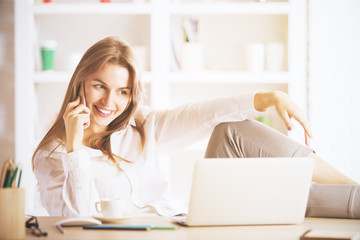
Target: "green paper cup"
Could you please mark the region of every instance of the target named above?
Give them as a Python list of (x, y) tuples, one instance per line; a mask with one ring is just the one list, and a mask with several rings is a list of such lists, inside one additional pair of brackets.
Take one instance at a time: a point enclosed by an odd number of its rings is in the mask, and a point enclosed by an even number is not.
[(42, 43), (41, 48), (42, 67), (42, 70), (45, 71), (54, 70), (54, 64), (55, 52), (57, 45), (56, 41), (47, 41)]

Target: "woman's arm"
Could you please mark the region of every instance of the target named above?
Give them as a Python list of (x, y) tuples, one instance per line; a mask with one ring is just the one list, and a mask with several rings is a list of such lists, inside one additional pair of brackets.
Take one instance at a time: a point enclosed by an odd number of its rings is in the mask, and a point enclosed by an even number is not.
[(49, 151), (39, 151), (35, 159), (34, 172), (39, 183), (39, 189), (43, 205), (51, 216), (90, 216), (95, 214), (95, 203), (99, 198), (94, 182), (94, 173), (88, 157), (86, 150), (79, 150), (68, 154), (61, 151), (55, 151), (49, 156)]
[(210, 135), (215, 126), (223, 122), (227, 122), (242, 121), (246, 119), (252, 119), (261, 113), (254, 108), (254, 92), (239, 94), (238, 96), (214, 99), (186, 104), (179, 107), (163, 111), (157, 111), (147, 120), (147, 124), (152, 124), (149, 122), (153, 122), (154, 136), (160, 153), (167, 153), (175, 151), (191, 145), (200, 140)]
[(312, 136), (311, 137), (310, 125), (306, 117), (304, 112), (288, 95), (283, 92), (279, 91), (272, 92), (261, 92), (256, 94), (254, 98), (254, 108), (259, 111), (264, 111), (268, 108), (274, 106), (277, 112), (284, 122), (287, 127), (289, 131), (294, 127), (291, 121), (291, 118), (295, 118), (303, 127), (305, 132), (305, 143), (309, 146), (309, 140)]

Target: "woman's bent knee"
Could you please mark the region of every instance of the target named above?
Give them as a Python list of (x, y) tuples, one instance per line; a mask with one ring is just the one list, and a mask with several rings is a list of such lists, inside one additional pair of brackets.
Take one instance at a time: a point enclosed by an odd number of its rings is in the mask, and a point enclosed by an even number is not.
[(209, 142), (205, 157), (307, 157), (312, 151), (312, 150), (300, 144), (276, 130), (254, 120), (246, 120), (238, 122), (228, 122), (222, 123), (215, 127)]

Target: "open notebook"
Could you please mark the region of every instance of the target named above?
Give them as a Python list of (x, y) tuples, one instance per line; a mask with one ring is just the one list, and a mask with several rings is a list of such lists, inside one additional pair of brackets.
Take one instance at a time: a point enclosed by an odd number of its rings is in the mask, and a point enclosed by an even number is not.
[(189, 210), (187, 218), (180, 221), (174, 220), (180, 224), (190, 226), (241, 225), (284, 224), (294, 224), (301, 223), (304, 219), (313, 170), (313, 159), (307, 158), (271, 158), (221, 159), (201, 159), (196, 162), (195, 167), (190, 197)]

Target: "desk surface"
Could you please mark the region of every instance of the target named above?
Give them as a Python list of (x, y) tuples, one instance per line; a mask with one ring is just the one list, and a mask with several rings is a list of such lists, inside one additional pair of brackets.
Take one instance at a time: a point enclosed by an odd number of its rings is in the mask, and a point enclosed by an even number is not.
[[(340, 232), (355, 235), (360, 233), (360, 220), (336, 219), (314, 218), (306, 218), (302, 224), (292, 225), (278, 225), (256, 226), (237, 226), (215, 227), (180, 227), (175, 230), (159, 230), (141, 231), (109, 230), (83, 230), (82, 227), (66, 227), (63, 235), (55, 226), (56, 222), (65, 218), (63, 217), (38, 217), (41, 230), (46, 231), (49, 236), (40, 238), (32, 235), (29, 229), (26, 230), (26, 239), (90, 239), (124, 239), (128, 240), (135, 239), (139, 239), (143, 240), (150, 239), (168, 239), (175, 240), (179, 239), (183, 240), (190, 239), (204, 239), (208, 240), (215, 239), (217, 240), (222, 239), (230, 240), (231, 239), (264, 239), (289, 240), (294, 239), (298, 240), (303, 233), (309, 229), (318, 230), (323, 230), (329, 232)], [(162, 217), (141, 217), (124, 220), (121, 224), (145, 224), (163, 226), (170, 226), (174, 225), (169, 219)]]

